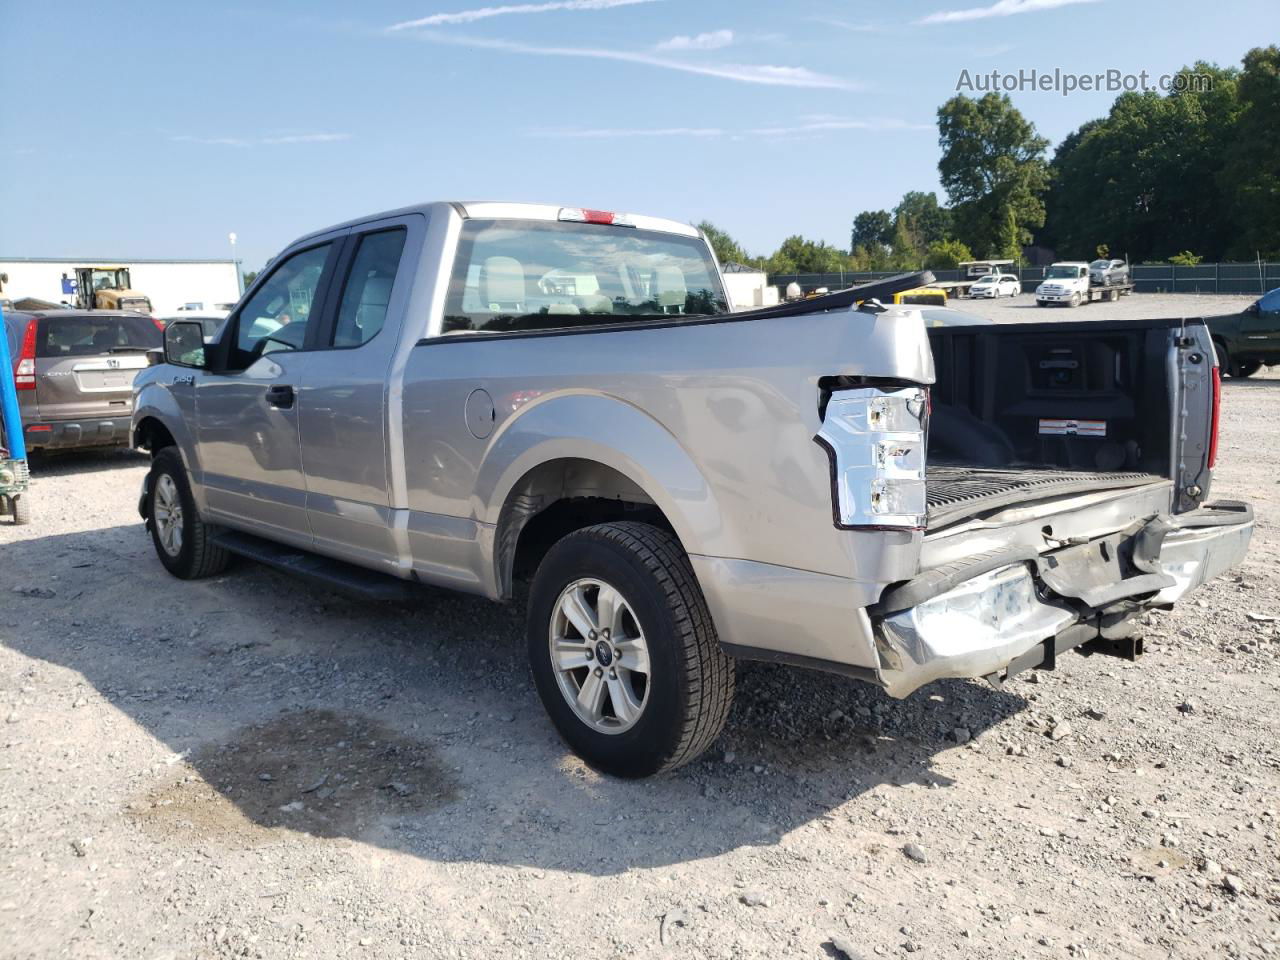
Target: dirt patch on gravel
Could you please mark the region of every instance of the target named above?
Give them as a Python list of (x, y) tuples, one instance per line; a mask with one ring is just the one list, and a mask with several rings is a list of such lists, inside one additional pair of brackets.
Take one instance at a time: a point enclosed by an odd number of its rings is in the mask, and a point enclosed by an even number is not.
[(430, 745), (402, 737), (375, 720), (323, 710), (308, 710), (285, 714), (266, 723), (243, 728), (228, 742), (209, 744), (187, 758), (177, 779), (168, 781), (128, 804), (128, 816), (147, 832), (164, 838), (253, 840), (264, 839), (282, 828), (322, 837), (355, 837), (389, 817), (411, 814), (418, 816), (454, 802), (458, 787), (440, 765)]

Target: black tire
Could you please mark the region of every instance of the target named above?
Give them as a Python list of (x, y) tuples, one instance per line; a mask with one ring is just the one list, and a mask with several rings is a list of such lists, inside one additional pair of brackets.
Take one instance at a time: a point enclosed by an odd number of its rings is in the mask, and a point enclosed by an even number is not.
[[(223, 572), (231, 557), (225, 550), (211, 543), (211, 528), (199, 517), (181, 456), (175, 447), (166, 447), (159, 451), (153, 459), (150, 475), (146, 525), (150, 532), (157, 555), (168, 572), (182, 579), (196, 579), (211, 576)], [(176, 552), (171, 552), (162, 540), (161, 526), (156, 519), (156, 502), (160, 488), (166, 479), (171, 480), (181, 506), (181, 542)]]
[(1036, 303), (1036, 307), (1046, 307), (1048, 302), (1037, 298)]
[(28, 525), (32, 519), (30, 498), (28, 493), (23, 493), (9, 498), (9, 505), (14, 525)]
[(1262, 362), (1255, 360), (1239, 361), (1233, 364), (1232, 377), (1247, 378), (1252, 376), (1258, 372), (1262, 366)]
[[(624, 778), (638, 778), (672, 770), (695, 759), (715, 741), (727, 720), (734, 689), (735, 665), (721, 648), (706, 603), (686, 554), (672, 534), (648, 524), (616, 521), (573, 532), (556, 543), (541, 562), (531, 588), (528, 616), (528, 652), (535, 685), (551, 720), (565, 742), (588, 763), (603, 772)], [(650, 666), (645, 704), (634, 724), (620, 733), (603, 733), (581, 719), (569, 703), (552, 666), (549, 639), (556, 607), (563, 592), (577, 580), (596, 578), (615, 588), (633, 612), (647, 643)]]

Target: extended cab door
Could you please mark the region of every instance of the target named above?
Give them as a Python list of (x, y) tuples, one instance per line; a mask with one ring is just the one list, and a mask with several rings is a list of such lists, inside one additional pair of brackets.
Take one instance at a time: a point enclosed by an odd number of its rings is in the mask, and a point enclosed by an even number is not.
[(341, 251), (344, 230), (285, 253), (226, 323), (215, 352), (217, 363), (196, 375), (196, 439), (207, 512), (211, 520), (247, 529), (278, 540), (310, 546), (311, 534), (306, 515), (306, 490), (299, 447), (298, 399), (306, 362), (321, 333), (321, 314)]
[(316, 550), (373, 567), (395, 566), (400, 557), (394, 540), (392, 470), (403, 470), (401, 445), (392, 446), (389, 430), (400, 430), (400, 421), (389, 419), (390, 386), (398, 352), (425, 334), (426, 315), (419, 317), (417, 331), (404, 330), (413, 320), (405, 311), (414, 274), (411, 265), (418, 263), (427, 221), (420, 213), (353, 226), (337, 269), (314, 352), (309, 352), (297, 404), (302, 463), (307, 485), (307, 512)]

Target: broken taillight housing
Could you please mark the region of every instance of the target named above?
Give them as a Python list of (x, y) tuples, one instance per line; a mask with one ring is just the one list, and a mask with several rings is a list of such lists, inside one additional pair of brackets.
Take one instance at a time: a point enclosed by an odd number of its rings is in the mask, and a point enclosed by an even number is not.
[(836, 525), (845, 528), (876, 528), (923, 529), (926, 517), (925, 454), (929, 399), (925, 388), (913, 387), (888, 391), (870, 387), (833, 392), (827, 402), (823, 426), (816, 439), (828, 450), (832, 466), (832, 497)]

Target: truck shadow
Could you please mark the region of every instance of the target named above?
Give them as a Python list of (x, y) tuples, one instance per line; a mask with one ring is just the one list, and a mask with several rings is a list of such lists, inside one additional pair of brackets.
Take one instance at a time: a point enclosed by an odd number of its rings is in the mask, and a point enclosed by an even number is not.
[[(150, 771), (132, 793), (119, 784), (121, 828), (164, 847), (208, 849), (279, 843), (283, 833), (356, 840), (436, 861), (472, 861), (607, 874), (710, 857), (745, 846), (769, 846), (789, 831), (830, 817), (847, 800), (872, 791), (890, 801), (896, 792), (952, 785), (933, 768), (937, 756), (1023, 710), (1024, 698), (964, 681), (941, 682), (899, 702), (850, 679), (763, 665), (742, 665), (734, 711), (723, 737), (707, 756), (670, 776), (632, 783), (599, 776), (566, 751), (545, 717), (525, 668), (523, 610), (447, 593), (424, 590), (422, 603), (408, 608), (372, 607), (335, 598), (319, 589), (245, 562), (210, 580), (183, 583), (164, 573), (140, 524), (8, 542), (0, 570), (0, 642), (23, 655), (78, 672), (86, 689), (60, 697), (55, 710), (100, 709), (99, 696), (156, 741), (129, 754), (132, 771)], [(79, 760), (89, 768), (102, 762), (108, 743), (85, 742)], [(865, 829), (885, 840), (874, 820)]]

